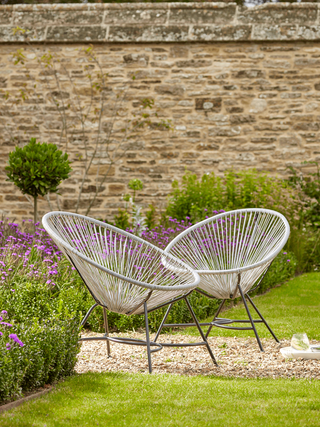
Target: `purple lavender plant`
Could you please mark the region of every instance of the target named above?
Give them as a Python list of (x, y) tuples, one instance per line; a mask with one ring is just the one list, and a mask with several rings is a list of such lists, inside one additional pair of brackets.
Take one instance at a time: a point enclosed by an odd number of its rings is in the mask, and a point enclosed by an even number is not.
[(34, 231), (33, 222), (24, 220), (22, 227), (15, 223), (10, 223), (7, 219), (0, 221), (0, 285), (7, 285), (15, 291), (12, 285), (17, 278), (24, 278), (30, 280), (35, 279), (44, 283), (52, 287), (60, 281), (70, 281), (74, 276), (74, 272), (70, 264), (66, 259), (61, 257), (61, 252), (57, 246), (43, 228), (37, 223)]

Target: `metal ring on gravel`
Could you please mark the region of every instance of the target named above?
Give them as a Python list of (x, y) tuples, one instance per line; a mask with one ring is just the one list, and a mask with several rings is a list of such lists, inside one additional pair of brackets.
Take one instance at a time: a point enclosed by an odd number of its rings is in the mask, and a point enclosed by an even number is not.
[[(147, 346), (147, 342), (144, 340), (136, 339), (132, 338), (114, 337), (102, 336), (100, 337), (85, 337), (78, 340), (80, 341), (107, 340), (118, 343), (122, 344), (131, 345), (143, 346)], [(163, 348), (162, 344), (156, 342), (150, 341), (150, 346), (157, 347), (159, 347), (150, 351), (155, 352), (159, 351)]]

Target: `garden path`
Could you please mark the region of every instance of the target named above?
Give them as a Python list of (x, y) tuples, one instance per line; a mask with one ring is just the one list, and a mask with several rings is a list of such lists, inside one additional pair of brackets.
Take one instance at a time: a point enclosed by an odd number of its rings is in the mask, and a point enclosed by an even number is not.
[[(160, 351), (152, 355), (153, 372), (192, 376), (199, 375), (210, 375), (222, 377), (263, 378), (309, 378), (320, 379), (320, 360), (284, 359), (280, 352), (280, 347), (290, 346), (289, 340), (282, 340), (280, 345), (271, 339), (261, 339), (266, 352), (260, 353), (255, 338), (223, 337), (209, 337), (209, 343), (219, 363), (219, 368), (214, 366), (206, 349), (202, 346), (183, 348), (177, 348), (165, 347)], [(92, 372), (147, 372), (148, 368), (146, 350), (140, 347), (111, 343), (112, 358), (107, 358), (107, 346), (105, 342), (99, 341), (84, 341), (82, 345), (75, 370), (79, 373)], [(192, 342), (193, 337), (175, 334), (171, 335), (161, 335), (160, 342)], [(144, 339), (144, 334), (131, 332), (130, 337)], [(85, 336), (98, 335), (91, 333), (84, 333)], [(117, 336), (128, 336), (128, 334), (117, 334)], [(309, 343), (316, 344), (316, 340)]]

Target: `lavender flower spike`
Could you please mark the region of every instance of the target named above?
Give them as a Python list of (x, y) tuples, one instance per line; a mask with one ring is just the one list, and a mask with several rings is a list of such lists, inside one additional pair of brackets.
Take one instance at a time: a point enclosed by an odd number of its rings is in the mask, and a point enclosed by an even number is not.
[(16, 334), (10, 334), (9, 337), (10, 338), (20, 345), (22, 348), (24, 345), (24, 343), (20, 340)]
[(12, 324), (5, 322), (0, 322), (0, 324), (4, 325), (8, 327), (12, 327)]

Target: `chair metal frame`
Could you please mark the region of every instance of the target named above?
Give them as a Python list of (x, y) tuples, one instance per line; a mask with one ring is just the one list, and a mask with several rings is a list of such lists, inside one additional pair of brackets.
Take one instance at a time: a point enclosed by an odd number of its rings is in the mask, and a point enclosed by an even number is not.
[[(77, 271), (89, 291), (95, 302), (83, 318), (81, 323), (83, 327), (95, 307), (101, 306), (103, 310), (105, 332), (103, 336), (89, 337), (83, 337), (79, 341), (106, 340), (108, 357), (111, 356), (110, 342), (147, 347), (149, 374), (152, 370), (151, 353), (161, 350), (164, 345), (150, 340), (148, 314), (153, 311), (182, 299), (186, 301), (187, 305), (202, 338), (197, 344), (206, 346), (212, 360), (217, 363), (206, 338), (195, 316), (187, 297), (198, 285), (200, 281), (200, 277), (190, 266), (159, 248), (132, 234), (100, 221), (77, 214), (59, 211), (47, 213), (42, 220), (45, 229)], [(107, 310), (113, 311), (128, 315), (137, 314), (145, 314), (146, 340), (120, 337), (110, 337), (107, 314)], [(133, 295), (130, 310), (124, 311), (113, 307), (114, 302), (108, 293), (111, 288), (117, 298), (127, 298)], [(137, 280), (139, 273), (134, 272), (133, 267), (145, 269), (144, 277), (148, 277), (148, 281)], [(141, 263), (146, 267), (140, 267), (133, 264), (138, 261), (139, 257), (143, 256)], [(89, 236), (87, 247), (83, 242)], [(150, 280), (152, 268), (156, 271)], [(144, 261), (150, 252), (149, 261)], [(179, 343), (170, 345), (180, 347)], [(105, 250), (108, 256), (102, 256)], [(161, 275), (156, 269), (161, 268)], [(126, 253), (127, 261), (123, 261)]]
[[(260, 349), (264, 350), (255, 325), (257, 323), (263, 323), (277, 342), (280, 342), (248, 294), (257, 288), (261, 283), (273, 261), (287, 242), (290, 232), (290, 225), (284, 216), (278, 212), (266, 209), (251, 208), (225, 212), (204, 220), (183, 231), (166, 247), (165, 252), (170, 253), (181, 259), (185, 258), (187, 247), (194, 249), (185, 262), (196, 270), (202, 279), (199, 286), (195, 291), (213, 299), (223, 299), (211, 322), (201, 322), (200, 327), (209, 326), (205, 335), (207, 339), (214, 326), (226, 329), (241, 330), (253, 330)], [(235, 299), (237, 295), (241, 297), (249, 319), (229, 319), (218, 317), (227, 299)], [(223, 246), (228, 246), (229, 251), (234, 251), (235, 241), (242, 233), (236, 227), (236, 220), (242, 221), (241, 217), (245, 217), (244, 224), (251, 221), (251, 226), (246, 225), (246, 231), (251, 232), (250, 228), (254, 227), (245, 246), (243, 243), (244, 256), (225, 255), (222, 250)], [(218, 232), (213, 231), (211, 235), (206, 227), (214, 222), (216, 224), (226, 223), (225, 230), (232, 229), (234, 242), (229, 238), (229, 245), (222, 245), (212, 244), (208, 238), (205, 245), (199, 244), (199, 238), (196, 234), (197, 230), (203, 237), (214, 236), (213, 240), (217, 239), (217, 235), (223, 230), (223, 226), (218, 225)], [(254, 259), (255, 238), (259, 237), (261, 245), (261, 236), (270, 242), (270, 252), (255, 262), (246, 264), (248, 258)], [(226, 297), (221, 297), (221, 289), (217, 292), (215, 286), (223, 276), (229, 279), (224, 281), (232, 284), (234, 291)], [(165, 322), (173, 304), (170, 304), (154, 340), (156, 342), (162, 329), (166, 327), (183, 327), (196, 326), (195, 323), (166, 324)], [(231, 269), (224, 268), (208, 269), (204, 268), (206, 263), (217, 266), (225, 265), (226, 261), (234, 264)], [(271, 228), (264, 217), (269, 216), (277, 228), (275, 233), (276, 237), (272, 237)], [(246, 299), (258, 315), (260, 319), (253, 319)], [(229, 326), (234, 323), (250, 323), (248, 327)], [(206, 254), (206, 259), (196, 254), (199, 249)], [(246, 272), (245, 290), (242, 285), (242, 279)], [(229, 227), (227, 217), (230, 223), (234, 220), (234, 227)], [(261, 225), (270, 234), (262, 233)], [(267, 252), (269, 247), (265, 246), (261, 252)], [(250, 285), (250, 273), (253, 277)], [(210, 277), (213, 284), (208, 283)], [(220, 256), (220, 260), (213, 259)], [(259, 224), (258, 218), (262, 219)], [(213, 252), (217, 252), (214, 256)]]

